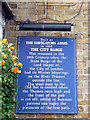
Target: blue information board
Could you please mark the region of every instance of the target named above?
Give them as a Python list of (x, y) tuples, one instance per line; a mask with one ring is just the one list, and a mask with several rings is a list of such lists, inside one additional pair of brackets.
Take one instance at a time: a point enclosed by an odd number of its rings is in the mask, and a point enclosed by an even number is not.
[(76, 38), (74, 37), (33, 37), (29, 36), (31, 37), (18, 37), (17, 44), (18, 60), (23, 64), (23, 68), (21, 74), (18, 74), (18, 75), (17, 85), (21, 87), (17, 88), (18, 95), (17, 93), (17, 101), (19, 101), (19, 107), (16, 107), (16, 113), (38, 113), (67, 114), (76, 114), (77, 112), (77, 98), (76, 79)]

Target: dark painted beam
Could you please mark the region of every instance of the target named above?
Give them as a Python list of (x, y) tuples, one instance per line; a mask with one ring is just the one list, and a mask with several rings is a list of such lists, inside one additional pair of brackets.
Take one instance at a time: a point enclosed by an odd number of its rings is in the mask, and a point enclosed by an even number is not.
[(2, 0), (0, 0), (0, 10), (2, 11), (2, 15), (7, 19), (9, 20), (13, 19), (14, 16), (7, 3), (3, 1), (2, 3)]

